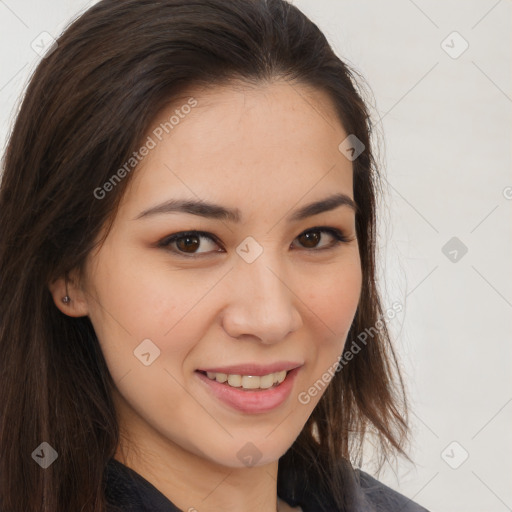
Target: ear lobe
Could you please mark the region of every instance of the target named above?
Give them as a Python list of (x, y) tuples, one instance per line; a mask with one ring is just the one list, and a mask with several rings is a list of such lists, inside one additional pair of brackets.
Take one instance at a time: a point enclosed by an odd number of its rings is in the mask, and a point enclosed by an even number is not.
[(48, 285), (51, 294), (56, 307), (63, 313), (72, 317), (80, 317), (88, 315), (88, 305), (84, 293), (79, 286), (75, 285), (74, 282), (65, 277), (60, 277)]

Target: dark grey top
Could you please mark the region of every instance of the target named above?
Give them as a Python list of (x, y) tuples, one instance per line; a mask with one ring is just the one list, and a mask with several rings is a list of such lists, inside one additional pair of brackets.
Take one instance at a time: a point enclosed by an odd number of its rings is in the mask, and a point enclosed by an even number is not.
[[(106, 494), (112, 512), (186, 512), (188, 511), (181, 511), (153, 485), (136, 472), (115, 459), (111, 459), (107, 467), (106, 478)], [(360, 481), (360, 486), (356, 489), (357, 503), (350, 512), (429, 512), (429, 511), (398, 492), (383, 484), (368, 474), (356, 468)], [(319, 496), (312, 491), (302, 492), (299, 500), (288, 495), (286, 489), (282, 489), (279, 497), (292, 506), (299, 505), (304, 512), (339, 512), (338, 508), (331, 504), (331, 496)], [(308, 485), (304, 483), (303, 489), (307, 489)]]

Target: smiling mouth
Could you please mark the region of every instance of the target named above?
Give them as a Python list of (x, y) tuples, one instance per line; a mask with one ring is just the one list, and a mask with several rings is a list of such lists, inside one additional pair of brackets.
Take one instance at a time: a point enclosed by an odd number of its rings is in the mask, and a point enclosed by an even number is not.
[(246, 375), (219, 373), (221, 372), (209, 372), (197, 370), (209, 379), (233, 388), (237, 388), (241, 390), (254, 391), (271, 389), (279, 386), (285, 379), (288, 373), (285, 369), (281, 371), (260, 376)]

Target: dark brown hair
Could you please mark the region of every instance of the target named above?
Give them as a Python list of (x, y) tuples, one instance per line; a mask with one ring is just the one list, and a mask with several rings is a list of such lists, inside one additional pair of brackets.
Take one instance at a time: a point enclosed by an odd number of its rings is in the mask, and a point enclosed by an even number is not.
[[(280, 79), (326, 91), (347, 134), (354, 134), (366, 148), (353, 162), (354, 198), (358, 206), (356, 225), (363, 275), (360, 302), (346, 342), (347, 348), (364, 332), (382, 322), (358, 354), (335, 375), (297, 440), (280, 460), (278, 486), (290, 471), (307, 474), (320, 493), (333, 493), (339, 510), (349, 510), (350, 498), (347, 483), (354, 475), (353, 465), (368, 434), (378, 436), (383, 460), (394, 453), (406, 454), (403, 447), (408, 437), (406, 393), (387, 327), (376, 283), (376, 201), (380, 180), (372, 151), (372, 122), (353, 70), (336, 56), (321, 31), (295, 7), (283, 0), (102, 0), (73, 22), (58, 39), (58, 47), (40, 62), (29, 83), (5, 150), (0, 196), (0, 370), (2, 382), (0, 389), (0, 505), (5, 512), (105, 511), (103, 473), (119, 442), (119, 430), (111, 396), (113, 384), (89, 317), (73, 318), (60, 313), (54, 303), (47, 284), (82, 267), (103, 227), (110, 225), (131, 175), (122, 180), (100, 201), (94, 194), (138, 148), (152, 121), (165, 105), (194, 85), (220, 85), (234, 79), (255, 85)], [(58, 462), (42, 471), (30, 455), (45, 440), (59, 453)]]

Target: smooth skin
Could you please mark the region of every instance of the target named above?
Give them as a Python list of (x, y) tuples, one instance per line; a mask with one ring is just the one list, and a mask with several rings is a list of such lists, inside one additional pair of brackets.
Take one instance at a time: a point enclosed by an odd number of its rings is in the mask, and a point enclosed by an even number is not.
[[(362, 280), (354, 210), (346, 205), (296, 221), (287, 220), (298, 208), (340, 192), (353, 199), (353, 165), (337, 148), (347, 136), (327, 95), (308, 86), (277, 81), (250, 86), (238, 83), (192, 90), (180, 101), (167, 106), (153, 122), (147, 136), (193, 96), (198, 103), (145, 157), (135, 170), (106, 241), (87, 257), (84, 280), (67, 282), (70, 305), (61, 302), (67, 285), (64, 277), (49, 285), (57, 308), (71, 316), (90, 316), (116, 387), (114, 398), (123, 437), (115, 457), (139, 473), (184, 511), (276, 512), (278, 460), (296, 439), (325, 389), (305, 404), (298, 400), (299, 393), (306, 391), (339, 359), (359, 302)], [(265, 365), (278, 361), (294, 361), (302, 364), (288, 400), (270, 412), (251, 414), (239, 412), (215, 398), (197, 375), (196, 369), (252, 362)], [(137, 218), (142, 211), (172, 199), (201, 200), (240, 210), (241, 223), (184, 213), (161, 213)], [(250, 235), (264, 251), (253, 263), (247, 263), (235, 250)], [(133, 353), (146, 338), (159, 348), (161, 354), (147, 367)], [(216, 238), (203, 237), (158, 246), (169, 235), (190, 230), (206, 231)], [(247, 467), (236, 453), (250, 441), (261, 454), (255, 466)], [(341, 231), (348, 241), (338, 242), (332, 234), (313, 229), (324, 225)], [(293, 510), (281, 501), (280, 510)]]

